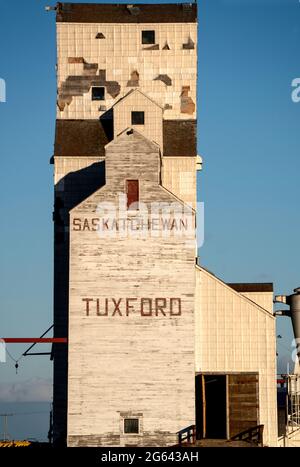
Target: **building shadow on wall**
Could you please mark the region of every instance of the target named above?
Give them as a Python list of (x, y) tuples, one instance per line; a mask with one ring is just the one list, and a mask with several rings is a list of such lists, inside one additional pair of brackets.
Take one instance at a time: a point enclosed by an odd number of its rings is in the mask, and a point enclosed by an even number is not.
[[(83, 169), (68, 174), (57, 183), (55, 192), (54, 215), (53, 214), (54, 227), (54, 337), (68, 337), (69, 282), (69, 254), (70, 242), (69, 238), (70, 230), (69, 218), (70, 210), (86, 199), (96, 191), (105, 185), (105, 161), (101, 161), (93, 164)], [(54, 361), (54, 371), (53, 378), (54, 382), (53, 399), (53, 440), (56, 446), (65, 446), (67, 435), (67, 393), (68, 351), (67, 346), (60, 344), (54, 344), (52, 351), (52, 358)]]

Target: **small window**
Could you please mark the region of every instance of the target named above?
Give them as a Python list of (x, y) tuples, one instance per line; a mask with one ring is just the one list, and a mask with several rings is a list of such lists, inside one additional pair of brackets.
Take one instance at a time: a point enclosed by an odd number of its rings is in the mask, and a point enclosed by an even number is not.
[(128, 419), (124, 419), (124, 433), (127, 434), (138, 434), (139, 432), (139, 419), (137, 418), (126, 418)]
[(105, 88), (103, 87), (92, 87), (92, 100), (95, 101), (105, 100)]
[(155, 31), (153, 30), (145, 30), (147, 31), (142, 31), (142, 44), (155, 44)]
[(138, 209), (139, 195), (139, 181), (137, 180), (127, 180), (126, 183), (127, 206), (128, 211), (129, 210), (136, 210)]
[(131, 114), (131, 124), (134, 125), (144, 125), (145, 123), (145, 112), (139, 111), (133, 111)]

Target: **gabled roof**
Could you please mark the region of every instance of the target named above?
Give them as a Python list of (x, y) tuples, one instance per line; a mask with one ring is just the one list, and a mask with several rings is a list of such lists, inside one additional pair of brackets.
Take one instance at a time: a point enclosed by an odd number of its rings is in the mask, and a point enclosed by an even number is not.
[(159, 145), (142, 134), (136, 130), (132, 128), (128, 128), (124, 130), (105, 146), (105, 150), (114, 145), (117, 145), (120, 141), (124, 141), (124, 140), (128, 141), (128, 137), (131, 137), (132, 140), (138, 140), (144, 142), (147, 146), (152, 148), (155, 152), (159, 152)]
[[(109, 154), (107, 154), (107, 149), (121, 143), (121, 145), (118, 149), (117, 153), (121, 155), (121, 151), (127, 151), (127, 147), (124, 143), (128, 137), (132, 137), (132, 152), (139, 154), (140, 149), (136, 143), (138, 142), (142, 142), (152, 150), (156, 153), (160, 152), (160, 148), (158, 144), (150, 140), (145, 136), (136, 130), (132, 128), (127, 128), (106, 145), (104, 149), (107, 156), (109, 157)], [(180, 204), (186, 207), (187, 210), (195, 215), (195, 211), (192, 206), (191, 206), (180, 199), (173, 193), (167, 189), (157, 180), (156, 184), (174, 201), (175, 200)], [(94, 196), (101, 190), (105, 188), (105, 185), (103, 185), (85, 199), (75, 206), (74, 206), (70, 212), (76, 211), (78, 209), (86, 202), (93, 199)], [(108, 164), (109, 159), (106, 157), (106, 164)], [(159, 161), (159, 155), (157, 154), (157, 161)]]
[(155, 105), (161, 109), (163, 110), (163, 107), (160, 105), (146, 94), (139, 89), (137, 88), (133, 89), (132, 89), (126, 94), (117, 101), (113, 106), (113, 108), (117, 106), (129, 97), (136, 93), (138, 93), (142, 95), (142, 96), (150, 101)]

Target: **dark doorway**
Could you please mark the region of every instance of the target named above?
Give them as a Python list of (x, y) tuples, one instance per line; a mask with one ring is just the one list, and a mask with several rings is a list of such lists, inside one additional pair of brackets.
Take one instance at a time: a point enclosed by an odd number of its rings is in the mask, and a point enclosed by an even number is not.
[(196, 429), (197, 439), (207, 438), (212, 439), (227, 439), (227, 413), (226, 390), (226, 375), (196, 375)]

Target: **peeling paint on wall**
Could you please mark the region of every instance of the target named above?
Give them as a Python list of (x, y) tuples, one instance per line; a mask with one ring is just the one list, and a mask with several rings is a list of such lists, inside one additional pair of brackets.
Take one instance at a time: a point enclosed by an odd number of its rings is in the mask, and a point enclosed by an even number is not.
[(193, 114), (195, 111), (195, 104), (192, 99), (188, 94), (189, 94), (190, 90), (190, 86), (184, 86), (182, 87), (181, 100), (181, 113)]
[(99, 76), (101, 80), (106, 81), (106, 70), (100, 69), (99, 72)]
[[(74, 96), (81, 96), (86, 93), (88, 93), (93, 86), (101, 86), (105, 87), (107, 92), (111, 97), (115, 98), (119, 95), (121, 88), (119, 83), (115, 81), (106, 81), (106, 70), (99, 70), (99, 74), (97, 75), (98, 64), (91, 64), (80, 61), (82, 57), (76, 58), (77, 62), (74, 63), (83, 63), (83, 75), (79, 76), (75, 75), (68, 76), (66, 80), (61, 85), (58, 92), (58, 99), (57, 103), (60, 110), (63, 111), (66, 105), (70, 105)], [(70, 60), (74, 60), (73, 58), (69, 59)]]
[(68, 59), (68, 63), (71, 64), (82, 64), (83, 66), (83, 74), (86, 75), (96, 75), (98, 67), (98, 64), (96, 63), (91, 63), (91, 64), (85, 61), (83, 57), (69, 57)]
[(168, 75), (164, 74), (162, 74), (158, 75), (155, 79), (154, 77), (154, 80), (159, 80), (161, 81), (168, 86), (171, 86), (172, 84), (172, 80)]
[(70, 105), (72, 101), (72, 96), (60, 95), (58, 97), (57, 104), (59, 108), (60, 111), (62, 111), (64, 110), (66, 105)]
[[(196, 25), (185, 24), (185, 19), (183, 24), (174, 24), (166, 26), (158, 23), (154, 26), (141, 24), (106, 24), (100, 21), (91, 25), (78, 23), (69, 26), (68, 22), (58, 24), (59, 49), (57, 74), (59, 87), (65, 82), (70, 75), (90, 75), (94, 72), (96, 77), (99, 73), (99, 68), (106, 68), (107, 79), (117, 81), (121, 88), (118, 96), (114, 98), (105, 90), (105, 101), (100, 102), (108, 108), (114, 105), (115, 101), (131, 89), (141, 89), (163, 107), (166, 102), (173, 106), (167, 113), (169, 118), (191, 117), (187, 114), (181, 113), (180, 108), (180, 97), (182, 86), (191, 85), (191, 91), (189, 95), (196, 104), (195, 83), (196, 74), (192, 71), (196, 69), (197, 30)], [(57, 107), (57, 118), (80, 119), (88, 118), (95, 119), (99, 116), (99, 105), (90, 99), (91, 90), (86, 94), (73, 98), (71, 105), (63, 101), (60, 105), (64, 106), (63, 112)], [(155, 30), (154, 43), (142, 44), (142, 33), (146, 30)], [(172, 79), (172, 85), (153, 82), (160, 74), (166, 74)], [(190, 37), (195, 43), (194, 50), (183, 50), (183, 43), (188, 43)], [(101, 33), (105, 36), (105, 40), (95, 39), (96, 35)], [(85, 61), (91, 65), (96, 62), (99, 66), (94, 68), (88, 66)], [(133, 17), (126, 10), (123, 17)], [(120, 44), (122, 44), (122, 56), (120, 61)], [(169, 96), (164, 96), (167, 91)], [(128, 56), (128, 60), (122, 59)]]
[(185, 49), (193, 49), (195, 48), (195, 44), (191, 38), (192, 37), (189, 37), (188, 42), (183, 44), (182, 48)]
[(80, 63), (84, 64), (85, 62), (85, 61), (83, 57), (68, 57), (68, 63), (71, 64), (82, 64)]
[(131, 74), (131, 78), (127, 83), (127, 87), (138, 87), (139, 85), (139, 74), (137, 70), (134, 70)]
[(106, 81), (106, 84), (105, 84), (108, 94), (110, 94), (112, 98), (116, 98), (120, 93), (120, 90), (121, 88), (118, 82), (112, 81)]
[(143, 47), (143, 50), (159, 50), (159, 44), (154, 44), (156, 45), (152, 45), (147, 47)]
[(93, 63), (93, 64), (84, 63), (83, 70), (83, 74), (86, 75), (96, 75), (98, 67), (98, 64)]

